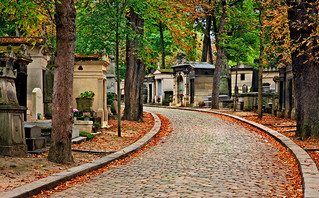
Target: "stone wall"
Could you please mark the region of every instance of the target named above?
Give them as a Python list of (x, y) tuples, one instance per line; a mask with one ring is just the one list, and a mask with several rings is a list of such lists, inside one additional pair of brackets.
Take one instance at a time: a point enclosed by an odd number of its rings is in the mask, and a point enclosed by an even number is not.
[[(253, 79), (253, 70), (242, 70), (244, 71), (239, 70), (237, 73), (237, 79), (238, 93), (242, 93), (242, 88), (244, 84), (248, 87), (248, 92), (251, 88)], [(236, 71), (232, 71), (231, 76), (231, 93), (234, 94), (235, 92)], [(241, 76), (242, 74), (245, 75), (245, 79), (243, 80), (241, 80)]]
[(213, 95), (212, 94), (212, 89), (213, 77), (211, 76), (199, 76), (195, 78), (194, 85), (195, 94), (194, 101), (195, 105), (197, 105), (199, 101), (203, 100), (205, 97)]

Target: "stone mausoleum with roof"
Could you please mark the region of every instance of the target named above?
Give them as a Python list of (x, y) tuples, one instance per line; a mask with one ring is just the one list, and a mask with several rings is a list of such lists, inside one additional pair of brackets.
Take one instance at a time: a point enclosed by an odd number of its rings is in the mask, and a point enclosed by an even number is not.
[(174, 81), (173, 86), (174, 84), (173, 93), (173, 101), (169, 104), (172, 106), (187, 106), (193, 104), (197, 106), (199, 101), (203, 100), (212, 93), (213, 76), (215, 68), (215, 66), (206, 62), (191, 62), (186, 60), (185, 56), (186, 56), (184, 52), (180, 51), (177, 56), (176, 64), (172, 67), (173, 69)]

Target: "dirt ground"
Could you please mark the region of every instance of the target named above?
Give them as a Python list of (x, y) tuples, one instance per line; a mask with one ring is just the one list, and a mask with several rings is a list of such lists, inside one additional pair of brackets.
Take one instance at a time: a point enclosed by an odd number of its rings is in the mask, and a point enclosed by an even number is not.
[[(75, 166), (95, 160), (106, 155), (107, 154), (97, 154), (78, 152), (73, 152), (73, 156), (75, 162), (69, 165), (56, 164), (47, 160), (47, 156), (48, 152), (41, 154), (29, 154), (24, 157), (0, 157), (0, 192), (8, 191), (25, 184), (48, 176)], [(109, 120), (109, 125), (113, 126), (112, 128), (100, 130), (101, 134), (88, 141), (83, 142), (80, 144), (73, 144), (72, 149), (100, 151), (117, 151), (122, 149), (133, 143), (150, 131), (154, 124), (154, 118), (148, 113), (144, 113), (144, 122), (140, 123), (127, 121), (122, 121), (122, 137), (117, 136), (117, 120)]]

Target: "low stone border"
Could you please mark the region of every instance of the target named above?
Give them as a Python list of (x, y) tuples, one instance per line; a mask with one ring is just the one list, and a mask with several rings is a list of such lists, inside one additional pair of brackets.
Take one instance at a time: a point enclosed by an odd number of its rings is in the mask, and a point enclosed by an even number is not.
[(304, 195), (305, 198), (319, 198), (319, 172), (317, 167), (315, 163), (305, 150), (300, 147), (290, 139), (276, 131), (269, 128), (265, 126), (252, 121), (250, 121), (240, 117), (224, 113), (214, 111), (210, 110), (204, 110), (189, 108), (178, 107), (158, 106), (146, 105), (144, 106), (154, 107), (176, 109), (186, 110), (193, 111), (217, 114), (227, 116), (243, 122), (255, 127), (267, 133), (273, 137), (288, 149), (293, 154), (299, 165), (299, 170), (300, 168), (302, 178)]
[(16, 188), (11, 191), (5, 192), (0, 195), (1, 198), (20, 198), (29, 197), (33, 195), (38, 194), (43, 190), (47, 190), (51, 189), (55, 187), (61, 183), (71, 179), (77, 176), (83, 175), (91, 171), (96, 170), (105, 166), (116, 160), (121, 159), (125, 157), (129, 154), (139, 150), (153, 139), (155, 135), (159, 133), (161, 125), (161, 121), (157, 115), (153, 113), (150, 114), (154, 117), (154, 125), (152, 129), (147, 134), (137, 141), (129, 146), (117, 152), (99, 159), (95, 160), (92, 162), (83, 164), (79, 166), (71, 168), (62, 172), (54, 174), (50, 176), (30, 183)]

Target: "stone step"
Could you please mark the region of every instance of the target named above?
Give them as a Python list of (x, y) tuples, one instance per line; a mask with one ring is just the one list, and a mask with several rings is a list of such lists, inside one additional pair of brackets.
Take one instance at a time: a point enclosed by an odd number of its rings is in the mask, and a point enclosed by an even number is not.
[(79, 136), (80, 137), (77, 137), (73, 139), (72, 138), (72, 143), (77, 144), (83, 142), (87, 140), (87, 137), (83, 137)]
[(49, 147), (46, 147), (44, 148), (32, 151), (28, 151), (28, 153), (33, 154), (39, 154), (49, 151)]

